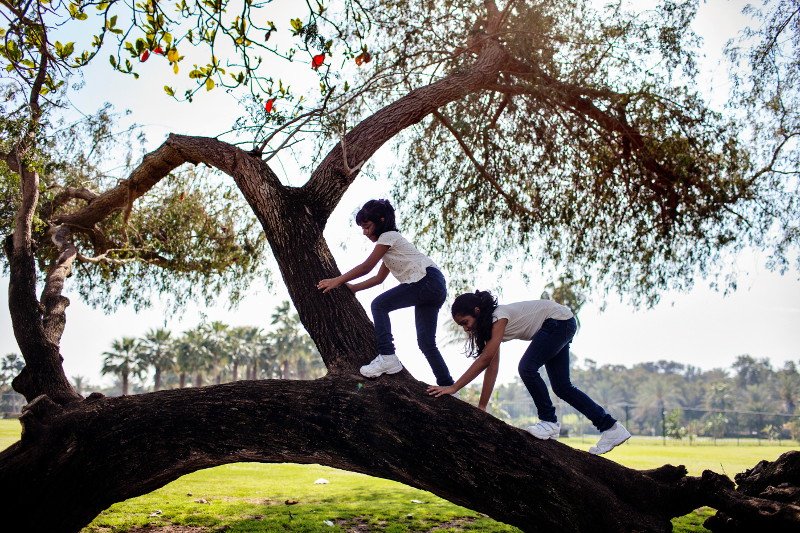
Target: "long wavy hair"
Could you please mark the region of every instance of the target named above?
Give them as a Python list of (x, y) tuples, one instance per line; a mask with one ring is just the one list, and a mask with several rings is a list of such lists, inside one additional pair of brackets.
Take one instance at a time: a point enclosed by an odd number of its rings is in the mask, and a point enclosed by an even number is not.
[(454, 318), (456, 315), (473, 317), (477, 320), (472, 331), (468, 332), (468, 337), (465, 350), (468, 357), (477, 357), (483, 350), (491, 337), (493, 322), (493, 313), (498, 305), (497, 299), (490, 292), (477, 290), (473, 293), (465, 293), (457, 296), (451, 307), (451, 313)]
[(374, 233), (376, 237), (387, 231), (399, 231), (396, 226), (395, 215), (395, 210), (388, 200), (384, 199), (370, 200), (357, 212), (355, 218), (356, 223), (360, 225), (368, 221), (375, 223)]

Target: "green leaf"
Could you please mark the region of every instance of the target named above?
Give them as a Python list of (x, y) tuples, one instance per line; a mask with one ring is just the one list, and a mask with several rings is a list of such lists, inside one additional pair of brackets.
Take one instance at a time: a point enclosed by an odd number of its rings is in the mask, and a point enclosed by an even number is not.
[(109, 58), (110, 63), (112, 66), (112, 67), (116, 69), (117, 67), (117, 62), (116, 58), (112, 55), (110, 55)]
[(291, 19), (290, 23), (295, 33), (299, 32), (303, 27), (303, 23), (302, 22), (299, 18), (294, 18), (296, 19)]
[(165, 85), (164, 87), (164, 91), (170, 96), (173, 97), (175, 96), (175, 93), (173, 89), (169, 86)]

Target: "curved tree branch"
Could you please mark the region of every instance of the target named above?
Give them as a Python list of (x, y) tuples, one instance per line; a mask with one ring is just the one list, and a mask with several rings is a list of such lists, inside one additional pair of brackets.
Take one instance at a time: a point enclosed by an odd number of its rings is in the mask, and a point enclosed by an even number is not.
[(70, 274), (72, 265), (77, 255), (77, 250), (71, 240), (71, 232), (66, 226), (61, 226), (50, 229), (51, 239), (60, 253), (48, 271), (40, 300), (43, 308), (43, 323), (44, 333), (50, 343), (57, 346), (59, 345), (66, 321), (66, 315), (65, 311), (70, 302), (62, 293), (65, 279)]
[(386, 142), (403, 130), (419, 122), (439, 107), (492, 84), (507, 60), (507, 54), (498, 43), (486, 38), (475, 62), (471, 68), (451, 74), (442, 79), (427, 86), (416, 89), (370, 116), (354, 127), (328, 154), (313, 173), (310, 180), (304, 187), (313, 203), (319, 206), (322, 215), (326, 220), (357, 175), (357, 171), (349, 174), (344, 167), (342, 144), (346, 143), (349, 160), (358, 162), (366, 161)]

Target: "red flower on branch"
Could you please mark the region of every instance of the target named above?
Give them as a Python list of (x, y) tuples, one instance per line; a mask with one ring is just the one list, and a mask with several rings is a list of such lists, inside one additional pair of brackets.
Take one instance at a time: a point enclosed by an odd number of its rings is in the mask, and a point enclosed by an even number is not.
[(371, 55), (367, 52), (362, 52), (362, 53), (355, 57), (355, 61), (358, 66), (362, 65), (364, 63), (369, 63), (371, 60)]
[(140, 61), (143, 62), (147, 61), (150, 55), (150, 51), (149, 50), (145, 50), (142, 54), (140, 58)]
[(311, 64), (312, 69), (316, 70), (324, 63), (325, 57), (325, 55), (326, 54), (323, 53), (313, 56)]
[(157, 46), (154, 50), (153, 48), (153, 53), (158, 54), (163, 56), (164, 54), (164, 52), (161, 46)]
[(273, 111), (273, 106), (276, 99), (277, 98), (271, 98), (266, 101), (265, 105), (265, 109), (267, 113), (269, 113)]

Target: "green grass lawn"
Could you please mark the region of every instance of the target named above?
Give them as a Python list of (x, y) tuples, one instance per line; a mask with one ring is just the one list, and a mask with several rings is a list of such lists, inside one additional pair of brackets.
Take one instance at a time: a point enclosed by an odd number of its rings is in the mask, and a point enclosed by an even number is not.
[[(510, 532), (518, 530), (441, 499), (429, 493), (394, 482), (316, 465), (236, 463), (189, 474), (149, 494), (115, 504), (100, 515), (85, 529), (84, 533), (167, 531), (170, 526), (183, 526), (170, 531), (193, 532), (256, 532), (295, 531), (299, 532), (376, 531), (395, 533), (417, 531), (453, 532), (460, 531)], [(686, 441), (663, 444), (659, 438), (633, 437), (631, 441), (607, 454), (607, 458), (636, 469), (652, 468), (668, 463), (686, 465), (691, 475), (697, 475), (703, 470), (708, 469), (733, 475), (753, 466), (761, 459), (773, 460), (797, 443), (769, 444), (736, 446), (734, 441), (689, 446)], [(715, 511), (705, 508), (673, 520), (674, 532), (705, 532), (701, 522)], [(0, 448), (7, 447), (19, 438), (19, 423), (14, 420), (0, 420)], [(567, 444), (586, 451), (595, 442), (596, 437), (561, 439)], [(315, 484), (321, 478), (328, 480), (328, 484)]]

